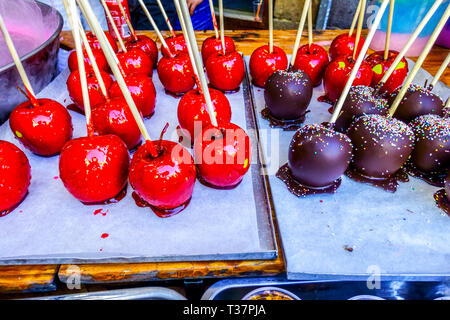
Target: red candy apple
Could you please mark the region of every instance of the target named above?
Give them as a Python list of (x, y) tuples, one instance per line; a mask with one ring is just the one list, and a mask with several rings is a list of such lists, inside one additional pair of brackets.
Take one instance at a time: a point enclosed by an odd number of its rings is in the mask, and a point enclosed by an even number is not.
[[(80, 111), (84, 112), (84, 105), (79, 70), (74, 70), (69, 76), (67, 80), (67, 87), (69, 95), (75, 105)], [(88, 71), (86, 75), (87, 79), (88, 93), (91, 107), (101, 103), (105, 103), (105, 98), (102, 93), (99, 84), (95, 75), (93, 71)], [(112, 81), (111, 77), (105, 72), (101, 71), (101, 75), (104, 82), (107, 90), (111, 87)]]
[(125, 74), (128, 75), (135, 73), (136, 74), (143, 74), (148, 76), (152, 76), (153, 69), (153, 65), (152, 61), (146, 53), (140, 49), (135, 48), (124, 52), (117, 53), (117, 57), (120, 65)]
[(175, 95), (181, 95), (192, 89), (194, 87), (195, 83), (194, 75), (191, 62), (188, 55), (183, 53), (182, 53), (170, 58), (163, 56), (159, 61), (157, 69), (158, 74), (159, 78), (165, 89), (169, 93)]
[(125, 44), (127, 50), (136, 49), (140, 49), (146, 53), (148, 55), (152, 62), (154, 68), (156, 68), (158, 60), (158, 49), (156, 44), (155, 41), (148, 37), (144, 35), (137, 35), (137, 41), (132, 38), (128, 40)]
[[(193, 89), (186, 93), (180, 100), (177, 113), (180, 126), (183, 130), (185, 135), (189, 136), (192, 142), (196, 134), (200, 133), (202, 128), (210, 124), (210, 119), (204, 95), (200, 93), (199, 89)], [(223, 93), (217, 90), (210, 88), (209, 90), (216, 117), (218, 124), (225, 124), (231, 121), (231, 109), (229, 101)], [(201, 124), (198, 130), (198, 132), (194, 129)]]
[[(188, 54), (188, 50), (186, 44), (183, 34), (179, 34), (174, 37), (173, 36), (165, 38), (166, 43), (169, 47), (170, 51), (173, 55), (177, 55), (181, 53), (184, 53)], [(166, 57), (170, 57), (170, 53), (166, 50), (164, 46), (161, 46), (161, 50), (162, 54)]]
[(150, 152), (148, 143), (142, 144), (134, 154), (130, 165), (129, 180), (131, 185), (139, 197), (150, 205), (154, 212), (160, 217), (168, 217), (178, 213), (184, 209), (190, 201), (194, 188), (196, 177), (196, 168), (194, 162), (190, 153), (179, 144), (171, 141), (162, 140), (153, 142), (158, 152), (158, 157), (153, 157)]
[(6, 141), (0, 140), (0, 217), (10, 213), (23, 200), (27, 193), (31, 178), (30, 165), (26, 155), (12, 143)]
[[(386, 72), (392, 64), (399, 53), (396, 51), (389, 51), (388, 58), (384, 61), (384, 51), (378, 51), (373, 53), (366, 58), (367, 63), (371, 66), (373, 72), (373, 76), (371, 86), (374, 87), (378, 84)], [(405, 58), (403, 57), (391, 75), (381, 89), (380, 93), (393, 93), (397, 88), (401, 86), (408, 73), (408, 64)]]
[(129, 107), (124, 98), (120, 96), (106, 101), (105, 103), (97, 105), (92, 109), (92, 122), (95, 132), (101, 135), (113, 134), (122, 139), (130, 150), (136, 147), (141, 141), (141, 133), (138, 127)]
[(280, 48), (276, 46), (273, 47), (273, 51), (271, 54), (269, 51), (269, 47), (267, 44), (256, 49), (252, 54), (250, 58), (249, 66), (253, 84), (259, 87), (264, 87), (267, 80), (275, 71), (280, 70), (285, 70), (288, 65), (288, 60), (285, 52)]
[(323, 75), (327, 66), (329, 62), (328, 54), (324, 48), (316, 44), (313, 43), (309, 46), (308, 44), (301, 46), (298, 50), (294, 64), (294, 69), (304, 71), (310, 78), (313, 86), (317, 86), (321, 83)]
[(213, 187), (220, 188), (229, 189), (238, 185), (250, 167), (251, 155), (251, 146), (249, 138), (243, 129), (232, 123), (227, 123), (215, 127), (211, 125), (204, 128), (202, 133), (195, 138), (194, 147), (194, 156), (201, 181)]
[(120, 138), (114, 135), (82, 137), (71, 140), (66, 144), (61, 152), (59, 164), (60, 177), (66, 188), (74, 197), (84, 203), (97, 203), (104, 202), (117, 196), (125, 187), (127, 182), (129, 165), (129, 154), (125, 144)]
[[(336, 102), (338, 99), (344, 87), (351, 72), (355, 62), (352, 58), (352, 55), (348, 55), (344, 56), (341, 56), (330, 62), (325, 71), (323, 80), (326, 97), (332, 102)], [(369, 65), (364, 61), (363, 61), (357, 73), (352, 85), (354, 86), (358, 85), (369, 86), (372, 79), (372, 71)]]
[[(222, 52), (223, 49), (221, 39), (214, 36), (206, 38), (202, 45), (201, 52), (202, 56), (203, 64), (206, 64), (207, 59), (213, 54)], [(236, 51), (234, 41), (229, 37), (225, 36), (224, 38), (226, 55), (227, 54)]]
[(210, 56), (207, 61), (206, 68), (207, 73), (211, 86), (225, 92), (229, 92), (238, 90), (244, 76), (244, 62), (241, 55), (237, 52), (233, 52), (225, 55), (221, 53), (217, 53)]
[[(329, 53), (331, 60), (333, 60), (342, 55), (346, 55), (353, 54), (356, 39), (356, 35), (349, 36), (347, 32), (336, 37), (332, 42), (329, 49)], [(358, 56), (361, 50), (364, 43), (364, 39), (365, 38), (361, 37), (358, 43), (358, 47), (357, 49), (356, 56)]]
[[(141, 112), (144, 117), (150, 117), (154, 113), (156, 98), (156, 92), (155, 87), (151, 78), (147, 76), (140, 74), (133, 74), (125, 77), (124, 79), (134, 101), (136, 105)], [(120, 88), (117, 82), (114, 82), (110, 89), (110, 94), (112, 98), (117, 97), (124, 97)]]
[(16, 138), (27, 148), (34, 153), (43, 156), (51, 156), (59, 153), (66, 142), (72, 138), (73, 129), (70, 115), (66, 108), (56, 101), (49, 99), (36, 99), (38, 105), (34, 106), (30, 101), (26, 101), (16, 107), (12, 112), (10, 116), (10, 127)]
[[(102, 51), (96, 50), (92, 50), (93, 54), (99, 70), (108, 72), (109, 70), (109, 66), (105, 57)], [(78, 70), (78, 64), (76, 52), (74, 49), (69, 55), (68, 62), (68, 66), (71, 72)], [(87, 54), (84, 50), (83, 53), (85, 63), (85, 69), (88, 70), (92, 70), (92, 65), (90, 60)]]
[[(96, 36), (91, 32), (87, 32), (86, 35), (89, 44), (91, 48), (99, 50), (103, 50), (102, 49)], [(118, 48), (117, 44), (114, 39), (109, 32), (106, 31), (104, 32), (107, 39), (116, 54), (118, 52)]]

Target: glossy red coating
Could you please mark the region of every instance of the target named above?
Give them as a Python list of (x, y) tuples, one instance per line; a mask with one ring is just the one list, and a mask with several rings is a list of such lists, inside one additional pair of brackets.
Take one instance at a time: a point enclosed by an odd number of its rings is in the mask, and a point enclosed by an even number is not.
[[(185, 135), (189, 134), (189, 137), (193, 140), (195, 135), (201, 132), (195, 132), (195, 123), (200, 121), (203, 128), (211, 123), (207, 107), (204, 96), (198, 89), (192, 89), (183, 96), (180, 100), (177, 111), (178, 119), (181, 128), (185, 131)], [(225, 124), (231, 121), (231, 107), (229, 102), (225, 95), (220, 91), (209, 87), (209, 90), (216, 117), (218, 124)]]
[[(183, 34), (179, 34), (174, 37), (172, 36), (165, 38), (165, 40), (172, 54), (175, 55), (182, 53), (188, 54), (188, 50), (186, 44)], [(162, 54), (166, 57), (170, 57), (170, 55), (168, 51), (163, 47), (165, 46), (161, 46), (161, 50)]]
[(28, 159), (24, 153), (12, 143), (6, 141), (0, 140), (0, 217), (7, 214), (11, 211), (23, 200), (27, 193), (31, 178), (31, 168)]
[[(96, 50), (92, 50), (93, 54), (99, 70), (107, 72), (109, 71), (109, 66), (105, 57), (102, 51)], [(70, 52), (68, 60), (68, 66), (71, 72), (75, 71), (73, 70), (78, 70), (78, 64), (76, 52), (75, 50), (74, 50)], [(90, 60), (88, 57), (87, 53), (83, 50), (83, 54), (85, 63), (85, 70), (93, 70), (92, 65)]]
[(259, 87), (264, 87), (267, 80), (275, 71), (279, 70), (283, 70), (287, 69), (288, 64), (288, 60), (285, 52), (280, 48), (276, 46), (273, 47), (273, 51), (271, 54), (269, 51), (270, 49), (268, 45), (264, 45), (254, 50), (250, 58), (249, 66), (253, 84)]
[(312, 43), (310, 47), (308, 44), (301, 46), (298, 50), (297, 55), (294, 64), (294, 70), (301, 70), (308, 74), (314, 87), (317, 86), (322, 82), (323, 75), (327, 66), (329, 62), (328, 52), (322, 47), (316, 44)]
[(117, 56), (120, 65), (124, 71), (125, 75), (129, 75), (134, 73), (137, 74), (143, 74), (151, 77), (153, 70), (153, 65), (152, 61), (146, 53), (140, 49), (135, 48), (129, 50), (126, 52), (121, 52), (117, 54)]
[(187, 92), (193, 88), (195, 84), (194, 74), (190, 60), (187, 54), (182, 53), (172, 58), (165, 57), (165, 56), (160, 59), (158, 65), (157, 70), (159, 78), (165, 89), (171, 93), (177, 95), (183, 94)]
[(221, 53), (217, 53), (210, 56), (207, 61), (206, 66), (207, 74), (211, 85), (215, 88), (226, 92), (229, 91), (234, 91), (238, 89), (244, 77), (244, 62), (242, 56), (237, 52), (233, 52), (225, 55)]
[[(102, 50), (102, 49), (96, 36), (91, 32), (87, 32), (86, 35), (89, 44), (93, 49)], [(119, 52), (118, 51), (118, 47), (117, 44), (112, 36), (109, 32), (105, 31), (105, 35), (107, 39), (111, 45), (115, 53)]]
[[(205, 65), (208, 58), (213, 54), (222, 52), (222, 43), (220, 38), (216, 38), (215, 36), (211, 36), (204, 40), (204, 41), (202, 45), (201, 51), (203, 63)], [(230, 53), (235, 52), (235, 46), (234, 42), (230, 37), (224, 36), (225, 48), (227, 54)]]
[(33, 106), (30, 101), (26, 101), (16, 107), (12, 112), (10, 116), (10, 128), (17, 139), (28, 149), (34, 153), (43, 156), (51, 156), (59, 153), (66, 142), (72, 138), (73, 129), (70, 115), (66, 108), (56, 101), (49, 99), (37, 99), (39, 106)]
[(211, 185), (220, 188), (228, 188), (233, 187), (240, 183), (243, 177), (249, 169), (251, 161), (251, 144), (249, 138), (243, 129), (232, 123), (227, 123), (215, 128), (211, 125), (204, 128), (202, 134), (197, 136), (194, 143), (194, 156), (200, 178)]
[(129, 180), (131, 185), (140, 198), (141, 198), (152, 206), (164, 210), (169, 210), (177, 208), (187, 203), (190, 199), (192, 195), (196, 179), (196, 168), (192, 157), (188, 151), (179, 144), (171, 141), (162, 140), (153, 142), (159, 153), (159, 157), (153, 158), (149, 151), (148, 142), (139, 147), (133, 156), (130, 167)]
[[(124, 78), (125, 81), (133, 99), (136, 105), (141, 112), (144, 117), (149, 117), (154, 113), (156, 100), (156, 92), (155, 87), (151, 78), (145, 75), (139, 74), (133, 74)], [(110, 94), (111, 98), (118, 97), (123, 97), (120, 87), (116, 81), (111, 86), (110, 90)]]
[[(346, 33), (340, 35), (335, 38), (332, 42), (329, 49), (329, 54), (331, 61), (342, 55), (352, 55), (354, 50), (356, 37), (356, 33), (355, 32), (350, 36)], [(364, 39), (362, 36), (359, 41), (357, 50), (356, 55), (357, 57), (361, 50), (364, 43)]]
[(124, 98), (122, 97), (115, 97), (117, 98), (112, 98), (104, 103), (95, 106), (92, 110), (92, 121), (95, 132), (101, 135), (113, 134), (122, 139), (130, 150), (136, 147), (141, 141), (141, 133), (131, 112)]
[(136, 49), (140, 49), (146, 53), (148, 55), (152, 62), (153, 66), (153, 68), (156, 68), (158, 60), (158, 49), (155, 41), (148, 37), (144, 35), (137, 35), (138, 40), (137, 41), (132, 38), (129, 39), (125, 44), (125, 46), (127, 50)]
[[(323, 81), (326, 96), (330, 101), (335, 102), (337, 101), (345, 85), (354, 65), (354, 61), (351, 55), (347, 55), (345, 56), (341, 56), (330, 62), (325, 71)], [(372, 79), (372, 68), (363, 60), (352, 86), (360, 85), (369, 86)]]
[(92, 203), (103, 202), (116, 196), (123, 190), (127, 182), (130, 157), (125, 143), (118, 137), (114, 135), (82, 137), (71, 140), (66, 144), (61, 152), (59, 164), (60, 177), (68, 191), (76, 198), (82, 202), (87, 203)]

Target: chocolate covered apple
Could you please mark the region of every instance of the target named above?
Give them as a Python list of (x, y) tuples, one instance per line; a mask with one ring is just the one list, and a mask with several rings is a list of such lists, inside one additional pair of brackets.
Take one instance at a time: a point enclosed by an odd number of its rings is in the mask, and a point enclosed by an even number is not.
[(271, 53), (270, 50), (269, 45), (264, 45), (254, 50), (250, 58), (249, 66), (250, 70), (250, 74), (252, 78), (252, 83), (256, 86), (260, 87), (264, 87), (267, 80), (275, 71), (280, 70), (285, 70), (288, 65), (288, 60), (285, 52), (280, 48), (276, 46), (273, 46), (273, 50)]
[(323, 75), (327, 66), (329, 62), (328, 54), (324, 48), (316, 44), (312, 43), (311, 45), (307, 44), (300, 47), (297, 53), (293, 68), (296, 70), (301, 70), (308, 74), (314, 87), (320, 85), (322, 81)]
[(188, 55), (184, 53), (181, 53), (173, 57), (162, 57), (159, 61), (157, 69), (158, 74), (159, 78), (165, 89), (167, 93), (177, 96), (182, 95), (190, 90), (195, 86), (195, 82), (194, 75), (191, 63)]
[(444, 182), (444, 189), (439, 190), (434, 194), (434, 198), (437, 206), (443, 210), (449, 217), (450, 215), (450, 172), (449, 172)]
[(233, 92), (238, 91), (241, 83), (244, 77), (244, 72), (245, 68), (242, 56), (237, 52), (233, 52), (224, 55), (221, 53), (212, 54), (207, 60), (206, 67), (207, 74), (210, 81), (210, 85), (215, 88), (224, 92)]
[[(216, 38), (215, 36), (211, 36), (204, 40), (203, 45), (202, 43), (201, 53), (204, 66), (205, 65), (208, 58), (213, 54), (223, 52), (222, 42), (220, 38)], [(234, 42), (230, 37), (224, 36), (225, 48), (225, 52), (226, 54), (231, 53), (236, 51)]]

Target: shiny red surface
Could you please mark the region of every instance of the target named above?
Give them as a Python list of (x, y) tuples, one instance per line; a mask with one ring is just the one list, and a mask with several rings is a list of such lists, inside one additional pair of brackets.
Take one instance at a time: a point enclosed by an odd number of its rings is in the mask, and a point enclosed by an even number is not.
[(208, 183), (216, 187), (223, 188), (227, 188), (235, 186), (240, 183), (243, 177), (249, 169), (251, 160), (251, 144), (249, 138), (243, 129), (232, 123), (219, 125), (219, 128), (211, 126), (205, 127), (201, 135), (197, 136), (194, 143), (194, 157), (197, 165), (199, 176)]
[[(88, 32), (87, 31), (86, 36), (91, 47), (91, 48), (99, 50), (101, 50), (101, 47), (97, 38), (92, 32)], [(109, 32), (105, 31), (105, 35), (107, 39), (111, 45), (115, 53), (116, 52), (117, 53), (118, 52), (118, 48), (117, 44), (112, 36)]]
[[(326, 97), (332, 102), (336, 102), (338, 99), (345, 85), (354, 65), (354, 61), (351, 55), (341, 56), (330, 62), (325, 71), (323, 81)], [(360, 85), (369, 86), (372, 79), (372, 68), (364, 61), (363, 61), (352, 84), (353, 86)]]
[(117, 98), (112, 98), (104, 103), (95, 106), (92, 110), (92, 121), (95, 132), (101, 135), (113, 134), (122, 139), (130, 150), (136, 147), (141, 141), (141, 133), (131, 112), (124, 98), (122, 97), (115, 97)]
[(182, 53), (172, 58), (162, 57), (159, 61), (157, 69), (159, 78), (165, 89), (170, 92), (177, 95), (185, 93), (193, 88), (195, 84), (194, 75), (191, 63), (188, 55), (183, 53)]
[(31, 178), (31, 168), (28, 160), (25, 154), (21, 150), (11, 143), (6, 141), (0, 140), (0, 216), (5, 215), (23, 200), (27, 193)]
[(188, 151), (179, 144), (170, 141), (162, 140), (153, 142), (158, 150), (159, 156), (155, 158), (152, 157), (148, 149), (148, 144), (143, 144), (134, 154), (131, 163), (129, 175), (129, 180), (131, 185), (139, 197), (154, 207), (165, 210), (175, 209), (183, 205), (191, 199), (196, 179), (196, 168), (192, 157)]
[[(189, 133), (189, 136), (193, 141), (195, 134), (201, 132), (195, 132), (195, 123), (200, 122), (203, 128), (211, 123), (204, 96), (200, 93), (198, 89), (192, 89), (183, 96), (180, 100), (177, 111), (178, 119), (181, 128)], [(223, 93), (210, 87), (209, 90), (216, 117), (218, 124), (225, 124), (231, 121), (231, 109), (229, 101)], [(199, 131), (203, 129), (198, 129)]]
[(280, 48), (276, 46), (273, 47), (273, 52), (269, 53), (269, 45), (265, 45), (255, 49), (250, 58), (249, 66), (253, 84), (259, 87), (264, 87), (267, 80), (275, 71), (280, 70), (285, 70), (288, 65), (288, 60), (285, 52)]
[[(81, 87), (80, 74), (78, 70), (74, 70), (69, 76), (66, 83), (69, 95), (75, 105), (80, 111), (84, 112), (84, 105)], [(88, 71), (86, 75), (87, 79), (88, 93), (91, 107), (101, 103), (105, 103), (105, 99), (101, 91), (99, 84), (95, 75), (92, 71)], [(113, 82), (111, 78), (108, 73), (101, 71), (102, 78), (105, 84), (106, 89), (109, 90)]]
[(210, 81), (211, 86), (217, 89), (224, 91), (233, 91), (239, 88), (244, 76), (244, 62), (242, 56), (237, 52), (234, 52), (224, 55), (221, 53), (217, 53), (210, 56), (207, 61), (206, 65), (206, 69), (208, 77)]
[[(153, 114), (155, 109), (156, 96), (156, 92), (155, 87), (151, 78), (147, 76), (140, 74), (134, 74), (128, 76), (124, 79), (130, 92), (133, 99), (136, 105), (139, 109), (144, 117), (147, 117)], [(110, 90), (110, 94), (112, 98), (117, 97), (123, 97), (122, 92), (117, 82), (114, 82), (111, 86)]]
[[(202, 45), (201, 52), (202, 56), (203, 64), (206, 64), (207, 59), (213, 54), (219, 53), (222, 52), (222, 43), (220, 38), (217, 38), (214, 36), (206, 38)], [(231, 53), (236, 51), (234, 41), (229, 37), (225, 36), (224, 38), (226, 54)]]
[(38, 99), (39, 106), (33, 106), (30, 101), (26, 101), (16, 107), (12, 112), (10, 116), (10, 126), (13, 133), (18, 140), (29, 150), (38, 155), (47, 156), (58, 154), (61, 150), (66, 142), (72, 138), (73, 129), (70, 115), (66, 108), (56, 101), (49, 99)]
[[(181, 53), (185, 53), (188, 54), (188, 50), (186, 44), (183, 34), (179, 34), (174, 37), (170, 36), (170, 37), (165, 38), (165, 40), (170, 50), (173, 55), (177, 55)], [(161, 50), (162, 54), (166, 57), (170, 57), (170, 55), (168, 51), (163, 47), (165, 46), (161, 46)]]
[(123, 70), (126, 75), (134, 74), (143, 74), (151, 77), (153, 70), (153, 64), (149, 56), (145, 52), (140, 49), (135, 48), (125, 52), (121, 52), (117, 54), (117, 56), (119, 63)]
[(322, 47), (316, 44), (312, 43), (310, 47), (308, 44), (301, 46), (298, 50), (297, 55), (294, 64), (294, 70), (301, 70), (308, 74), (312, 82), (313, 86), (319, 86), (321, 82), (326, 68), (329, 62), (328, 52)]
[[(388, 58), (384, 61), (384, 51), (379, 51), (373, 53), (366, 58), (367, 63), (371, 66), (373, 72), (373, 76), (371, 86), (374, 87), (378, 84), (386, 72), (392, 64), (399, 53), (396, 51), (389, 51)], [(381, 90), (382, 93), (392, 93), (400, 86), (401, 86), (408, 73), (408, 64), (404, 56), (400, 61), (396, 68), (383, 86)]]
[[(346, 33), (340, 35), (335, 38), (332, 42), (329, 49), (329, 54), (331, 61), (342, 55), (352, 55), (355, 45), (356, 35), (355, 31), (351, 37)], [(364, 43), (364, 39), (362, 36), (359, 41), (357, 50), (356, 55), (357, 56), (361, 50)]]
[[(99, 70), (107, 72), (109, 71), (109, 66), (105, 57), (102, 51), (97, 50), (93, 50), (93, 54)], [(78, 64), (76, 52), (74, 49), (69, 55), (68, 62), (68, 66), (71, 72), (75, 71), (73, 70), (78, 70)], [(83, 53), (85, 63), (85, 70), (92, 70), (92, 66), (87, 54), (84, 50)]]
[(66, 188), (75, 198), (85, 203), (91, 203), (102, 202), (115, 197), (122, 191), (127, 182), (130, 157), (125, 144), (120, 138), (114, 135), (106, 135), (102, 136), (82, 137), (71, 140), (66, 144), (61, 152), (59, 164), (60, 177)]
[(129, 39), (125, 44), (125, 46), (127, 50), (136, 49), (140, 49), (146, 53), (148, 55), (152, 62), (153, 66), (153, 68), (156, 68), (158, 60), (158, 49), (156, 44), (155, 41), (148, 37), (144, 35), (137, 35), (138, 40), (136, 41), (132, 38)]

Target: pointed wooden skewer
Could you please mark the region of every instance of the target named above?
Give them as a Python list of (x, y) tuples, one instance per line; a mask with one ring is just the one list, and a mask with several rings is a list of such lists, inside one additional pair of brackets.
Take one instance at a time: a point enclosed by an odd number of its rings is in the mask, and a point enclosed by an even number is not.
[(163, 36), (160, 31), (151, 15), (146, 6), (142, 0), (138, 0), (141, 6), (149, 21), (157, 35), (162, 45), (167, 51), (171, 57), (173, 57), (173, 53), (172, 53)]
[(216, 16), (215, 14), (213, 0), (209, 0), (209, 3), (211, 15), (216, 39), (219, 39), (219, 32), (217, 24)]
[(312, 16), (312, 2), (311, 0), (308, 9), (308, 49), (309, 49), (313, 41), (313, 33)]
[(121, 35), (114, 21), (110, 11), (105, 1), (106, 0), (100, 0), (101, 3), (106, 13), (108, 19), (115, 33), (118, 40), (119, 44), (120, 47), (123, 52), (127, 52), (127, 50), (124, 43)]
[(290, 65), (294, 67), (296, 57), (297, 55), (298, 49), (300, 45), (301, 38), (303, 31), (306, 19), (307, 14), (309, 9), (310, 1), (312, 0), (305, 0), (301, 16), (294, 46), (291, 57)]
[(89, 3), (87, 0), (78, 0), (79, 5), (83, 8), (86, 14), (85, 18), (89, 23), (95, 35), (97, 36), (99, 43), (103, 50), (109, 65), (128, 105), (137, 125), (148, 145), (150, 154), (154, 157), (158, 157), (158, 153), (149, 135), (139, 111), (132, 97), (118, 66), (115, 62), (114, 58), (115, 54), (110, 46), (108, 46), (108, 41), (98, 21), (95, 16)]
[(361, 5), (361, 0), (359, 0), (359, 2), (353, 18), (349, 32), (349, 37), (352, 36), (357, 20), (359, 16)]
[(269, 0), (269, 39), (269, 53), (272, 53), (273, 51), (273, 0)]
[(202, 60), (198, 51), (197, 43), (191, 20), (187, 6), (186, 1), (182, 0), (173, 0), (179, 4), (181, 13), (184, 19), (186, 30), (187, 35), (191, 46), (198, 72), (198, 75), (205, 100), (212, 125), (216, 127), (218, 125), (216, 117), (206, 79), (206, 77), (203, 71), (203, 65)]
[[(222, 46), (223, 55), (227, 54), (226, 53), (225, 43), (224, 32), (224, 25), (223, 6), (223, 0), (219, 0), (219, 9), (220, 27), (220, 34)], [(272, 52), (273, 48), (273, 46), (271, 50), (270, 52)], [(272, 41), (273, 43), (273, 40)]]
[(366, 4), (366, 0), (361, 0), (361, 5), (358, 23), (356, 34), (355, 42), (354, 46), (353, 55), (353, 60), (357, 59), (356, 58), (356, 54), (358, 50), (358, 45), (361, 37), (361, 33), (364, 20), (365, 10)]
[(447, 68), (450, 62), (450, 53), (448, 53), (447, 57), (441, 65), (434, 77), (429, 86), (430, 89), (432, 89), (436, 84), (439, 80), (443, 73)]
[(29, 99), (33, 106), (38, 106), (39, 104), (30, 82), (26, 73), (23, 67), (22, 63), (12, 40), (5, 24), (2, 16), (0, 14), (0, 28), (10, 53), (18, 71), (23, 83)]
[(258, 6), (255, 18), (255, 21), (260, 21), (259, 19), (259, 15), (261, 11), (262, 5), (264, 0), (260, 0)]
[(366, 40), (359, 54), (351, 72), (342, 92), (336, 104), (331, 118), (329, 122), (334, 124), (340, 114), (342, 107), (359, 69), (365, 56), (365, 55), (377, 29), (389, 1), (390, 0), (383, 0), (369, 32)]
[(429, 39), (422, 52), (418, 58), (412, 70), (406, 79), (405, 82), (399, 92), (391, 106), (388, 114), (392, 117), (395, 113), (395, 112), (412, 82), (425, 59), (429, 53), (436, 40), (444, 26), (450, 16), (450, 3), (446, 9), (443, 15), (432, 34)]
[(384, 60), (387, 60), (388, 58), (389, 53), (390, 39), (392, 27), (393, 19), (394, 8), (395, 4), (395, 0), (391, 0), (390, 2), (389, 9), (388, 23), (387, 28), (385, 41)]
[(400, 62), (425, 26), (433, 15), (442, 2), (444, 0), (436, 0), (435, 2), (428, 12), (419, 24), (416, 29), (411, 35), (406, 44), (398, 54), (395, 59), (378, 84), (376, 89), (373, 95), (376, 95), (377, 91), (381, 88), (395, 70)]
[(138, 41), (138, 39), (134, 29), (129, 19), (121, 2), (121, 0), (117, 0), (116, 2), (126, 23), (130, 31), (132, 36), (135, 41)]
[(176, 34), (171, 23), (169, 18), (168, 17), (164, 7), (161, 2), (160, 0), (156, 0), (162, 14), (165, 20), (169, 30), (172, 36), (172, 37), (176, 37)]

